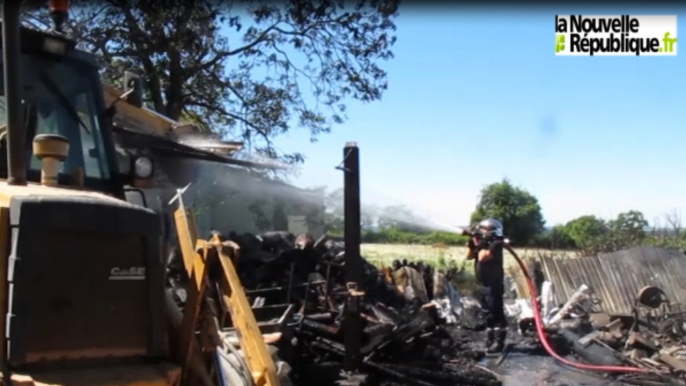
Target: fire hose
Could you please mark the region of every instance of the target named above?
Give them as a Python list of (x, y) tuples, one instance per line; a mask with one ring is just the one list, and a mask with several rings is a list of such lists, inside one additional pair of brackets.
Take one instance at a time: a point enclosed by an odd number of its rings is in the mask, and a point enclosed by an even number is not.
[(531, 297), (533, 309), (535, 325), (539, 339), (544, 348), (549, 355), (562, 364), (581, 370), (602, 372), (625, 373), (648, 373), (648, 370), (639, 367), (623, 366), (612, 366), (587, 364), (570, 361), (557, 354), (551, 345), (545, 331), (540, 309), (537, 291), (533, 281), (526, 267), (523, 262), (516, 253), (509, 245), (505, 244), (505, 248), (514, 258), (524, 274), (529, 290)]

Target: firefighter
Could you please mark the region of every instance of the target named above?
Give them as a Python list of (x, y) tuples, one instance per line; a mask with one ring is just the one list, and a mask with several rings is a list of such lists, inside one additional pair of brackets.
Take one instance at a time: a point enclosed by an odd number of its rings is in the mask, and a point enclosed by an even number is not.
[(468, 244), (469, 250), (468, 259), (474, 259), (476, 276), (482, 290), (482, 304), (486, 312), (487, 341), (486, 346), (487, 353), (497, 353), (504, 349), (507, 332), (507, 322), (504, 310), (504, 282), (503, 249), (506, 242), (503, 233), (503, 224), (498, 220), (490, 218), (480, 221), (475, 232), (463, 231), (472, 236)]

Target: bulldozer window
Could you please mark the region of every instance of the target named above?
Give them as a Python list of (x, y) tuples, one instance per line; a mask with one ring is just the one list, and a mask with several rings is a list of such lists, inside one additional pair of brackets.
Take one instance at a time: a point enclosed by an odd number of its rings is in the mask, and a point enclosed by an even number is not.
[[(22, 76), (24, 80), (23, 95), (24, 102), (30, 106), (34, 106), (35, 116), (35, 126), (27, 128), (27, 140), (31, 141), (36, 134), (53, 133), (62, 135), (68, 139), (70, 144), (68, 159), (62, 164), (60, 172), (60, 182), (67, 184), (80, 169), (84, 171), (86, 187), (99, 189), (111, 179), (111, 170), (103, 138), (101, 123), (102, 116), (97, 102), (99, 88), (93, 87), (98, 84), (97, 72), (77, 60), (68, 58), (58, 61), (23, 55)], [(38, 181), (41, 167), (41, 162), (31, 154), (31, 147), (27, 145), (30, 159), (28, 178), (33, 181)], [(4, 96), (0, 96), (0, 127), (6, 123)], [(3, 142), (0, 157), (0, 173), (6, 174), (5, 162), (6, 146)]]

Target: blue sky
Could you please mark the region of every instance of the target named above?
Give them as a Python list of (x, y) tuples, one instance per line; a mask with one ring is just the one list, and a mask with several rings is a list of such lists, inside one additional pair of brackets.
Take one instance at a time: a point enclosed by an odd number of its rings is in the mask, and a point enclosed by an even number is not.
[(361, 181), (363, 201), (374, 203), (403, 203), (419, 214), (452, 224), (465, 224), (474, 208), (481, 187), (506, 177), (538, 197), (548, 224), (557, 224), (588, 213), (608, 217), (630, 209), (642, 210), (649, 221), (675, 210), (686, 215), (686, 52), (676, 57), (555, 57), (554, 52), (554, 14), (678, 14), (679, 30), (683, 30), (684, 10), (667, 7), (656, 9), (619, 6), (600, 8), (561, 7), (544, 10), (524, 9), (520, 11), (449, 9), (420, 10), (404, 7), (397, 21), (398, 40), (394, 49), (395, 59), (385, 64), (389, 78), (389, 88), (381, 101), (369, 104), (348, 102), (348, 121), (311, 145), (304, 131), (295, 131), (275, 142), (285, 151), (302, 151), (308, 157), (294, 184), (305, 187), (320, 186), (341, 187), (343, 175), (334, 169), (342, 157), (342, 148), (346, 141), (357, 141), (361, 152)]

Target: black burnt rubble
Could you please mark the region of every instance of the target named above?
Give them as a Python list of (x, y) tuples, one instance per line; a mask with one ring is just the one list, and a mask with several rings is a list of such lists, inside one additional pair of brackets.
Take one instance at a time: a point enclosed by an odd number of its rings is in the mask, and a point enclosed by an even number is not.
[[(474, 332), (466, 333), (455, 326), (458, 319), (469, 319), (472, 325), (478, 325), (478, 304), (468, 301), (463, 305), (449, 281), (460, 272), (435, 272), (433, 268), (423, 263), (394, 262), (393, 267), (380, 269), (363, 259), (363, 270), (361, 318), (364, 324), (361, 339), (361, 370), (365, 384), (440, 386), (447, 385), (498, 386), (501, 382), (496, 374), (477, 364), (484, 354), (473, 348), (479, 341)], [(307, 235), (295, 236), (287, 232), (270, 232), (259, 235), (229, 233), (226, 238), (241, 246), (240, 257), (236, 264), (240, 278), (263, 334), (281, 333), (277, 342), (269, 342), (278, 348), (278, 357), (290, 366), (290, 379), (297, 385), (347, 384), (343, 365), (345, 357), (343, 312), (348, 294), (344, 280), (344, 242), (325, 236), (315, 241)], [(185, 276), (173, 273), (180, 269), (178, 250), (169, 261), (169, 277), (176, 292), (176, 302), (183, 306), (185, 284), (173, 282)]]
[[(545, 301), (545, 297), (552, 298), (550, 283), (544, 285), (540, 298), (544, 325), (548, 336), (566, 342), (574, 359), (581, 363), (605, 366), (626, 366), (645, 369), (648, 373), (637, 375), (625, 375), (618, 377), (627, 384), (655, 385), (686, 385), (686, 313), (671, 305), (663, 291), (656, 287), (646, 286), (636, 295), (634, 308), (631, 314), (613, 314), (601, 311), (602, 299), (596, 298), (591, 288), (583, 284), (563, 305), (556, 306)], [(519, 333), (524, 336), (534, 336), (533, 312), (525, 308), (532, 306), (529, 302), (517, 298), (519, 307), (509, 307), (510, 314), (518, 318)], [(559, 343), (558, 348), (564, 345)]]
[[(234, 263), (265, 340), (276, 349), (279, 364), (286, 363), (289, 370), (287, 377), (295, 385), (455, 385), (507, 385), (507, 369), (502, 377), (494, 372), (512, 351), (529, 356), (548, 356), (536, 332), (531, 301), (518, 296), (511, 282), (507, 291), (506, 312), (511, 321), (508, 348), (497, 358), (485, 358), (482, 348), (484, 322), (480, 305), (475, 298), (459, 294), (450, 282), (462, 273), (456, 269), (441, 273), (427, 264), (395, 260), (390, 267), (379, 268), (363, 259), (363, 279), (359, 289), (363, 292), (360, 314), (364, 324), (361, 339), (361, 376), (348, 376), (343, 370), (346, 354), (344, 336), (344, 309), (349, 293), (344, 280), (345, 245), (341, 240), (326, 236), (314, 241), (308, 234), (296, 236), (287, 232), (269, 232), (260, 235), (231, 233), (222, 239), (234, 241), (241, 249), (240, 257)], [(533, 264), (532, 270), (547, 339), (557, 353), (576, 362), (597, 365), (641, 367), (648, 370), (649, 374), (617, 375), (612, 378), (628, 384), (647, 385), (686, 385), (686, 312), (677, 312), (659, 288), (645, 287), (636, 297), (636, 307), (632, 315), (616, 315), (602, 312), (602, 299), (595, 298), (592, 289), (584, 285), (563, 304), (553, 304), (553, 287)], [(169, 283), (177, 304), (182, 308), (185, 301), (183, 266), (177, 250), (168, 261)], [(221, 330), (227, 334), (235, 334), (229, 317)], [(209, 275), (212, 282), (213, 268), (209, 265)], [(514, 356), (509, 367), (517, 366)]]

